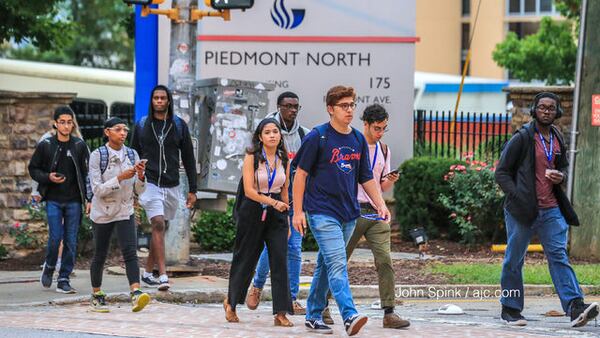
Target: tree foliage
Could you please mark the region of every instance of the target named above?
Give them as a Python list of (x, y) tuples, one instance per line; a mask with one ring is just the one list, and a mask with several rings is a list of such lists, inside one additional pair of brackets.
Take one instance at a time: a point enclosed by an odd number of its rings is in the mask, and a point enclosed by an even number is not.
[[(38, 48), (37, 44), (13, 45), (3, 51), (4, 56), (11, 58), (78, 65), (92, 67), (128, 70), (133, 70), (134, 42), (134, 21), (133, 10), (124, 4), (122, 0), (61, 0), (61, 6), (65, 15), (69, 20), (73, 32), (60, 46), (54, 45), (47, 49)], [(30, 1), (35, 4), (39, 1)]]
[(495, 62), (500, 66), (509, 70), (515, 78), (528, 82), (535, 80), (545, 81), (547, 85), (568, 84), (574, 80), (575, 72), (577, 48), (575, 44), (575, 38), (572, 33), (571, 21), (557, 22), (546, 16), (541, 20), (539, 31), (520, 40), (514, 32), (509, 33), (504, 41), (497, 44), (492, 56)]
[(73, 24), (61, 13), (59, 5), (62, 0), (31, 1), (15, 0), (2, 0), (0, 3), (0, 43), (12, 40), (15, 44), (27, 43), (38, 48), (43, 51), (57, 49), (64, 45), (69, 39), (73, 31)]

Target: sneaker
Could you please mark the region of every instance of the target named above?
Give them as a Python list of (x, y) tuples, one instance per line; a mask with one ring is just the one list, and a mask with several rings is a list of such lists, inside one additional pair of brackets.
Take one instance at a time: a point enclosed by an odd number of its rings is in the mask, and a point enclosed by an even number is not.
[(255, 310), (258, 306), (260, 302), (262, 290), (262, 288), (258, 288), (254, 286), (251, 286), (251, 287), (246, 298), (246, 304), (249, 310)]
[(507, 325), (514, 326), (526, 326), (527, 324), (527, 320), (522, 316), (520, 311), (519, 310), (504, 306), (502, 306), (501, 318)]
[(56, 290), (56, 292), (60, 293), (69, 294), (73, 294), (77, 293), (76, 289), (72, 288), (70, 285), (69, 281), (59, 281)]
[(138, 312), (140, 311), (150, 302), (151, 298), (148, 294), (143, 292), (139, 289), (136, 289), (136, 290), (130, 293), (132, 305), (132, 312)]
[(142, 278), (141, 279), (145, 286), (149, 287), (154, 288), (158, 287), (160, 284), (160, 282), (152, 275), (148, 276), (142, 276)]
[(585, 304), (581, 298), (577, 298), (579, 299), (574, 299), (571, 303), (570, 315), (572, 327), (580, 327), (586, 325), (588, 321), (597, 317), (599, 312), (599, 307), (598, 303), (594, 302), (590, 304)]
[(357, 314), (352, 316), (344, 321), (344, 325), (347, 333), (350, 336), (356, 335), (368, 321), (368, 317), (360, 314)]
[(104, 313), (108, 313), (109, 309), (107, 305), (105, 299), (106, 295), (103, 291), (99, 291), (97, 292), (92, 294), (90, 304), (91, 311), (95, 312)]
[(306, 313), (306, 309), (296, 300), (294, 300), (292, 304), (293, 310), (293, 315), (305, 315)]
[(333, 334), (333, 330), (328, 326), (323, 323), (323, 321), (310, 319), (306, 319), (308, 320), (305, 320), (305, 326), (308, 331), (316, 333), (325, 334)]
[(44, 263), (43, 266), (42, 272), (40, 277), (40, 281), (43, 287), (46, 288), (50, 288), (52, 284), (53, 274), (55, 270), (48, 267), (46, 263)]
[(158, 290), (161, 291), (167, 291), (170, 287), (169, 281), (167, 275), (161, 275), (159, 279), (159, 283)]
[(398, 314), (394, 313), (390, 313), (388, 314), (384, 314), (383, 323), (383, 328), (391, 328), (396, 329), (409, 327), (411, 323), (407, 320), (402, 319)]
[(323, 310), (322, 315), (322, 319), (325, 324), (330, 325), (334, 325), (334, 322), (331, 315), (330, 311), (328, 307), (327, 307)]

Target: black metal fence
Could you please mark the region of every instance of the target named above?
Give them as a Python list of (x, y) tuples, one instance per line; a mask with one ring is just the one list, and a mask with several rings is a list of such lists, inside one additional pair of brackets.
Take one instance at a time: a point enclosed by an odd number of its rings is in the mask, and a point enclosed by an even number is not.
[(415, 110), (414, 115), (414, 156), (422, 156), (443, 157), (463, 159), (467, 156), (480, 161), (493, 161), (499, 159), (502, 147), (512, 134), (511, 125), (512, 114), (506, 113), (487, 113), (459, 112), (454, 120), (454, 114), (449, 111), (437, 111)]

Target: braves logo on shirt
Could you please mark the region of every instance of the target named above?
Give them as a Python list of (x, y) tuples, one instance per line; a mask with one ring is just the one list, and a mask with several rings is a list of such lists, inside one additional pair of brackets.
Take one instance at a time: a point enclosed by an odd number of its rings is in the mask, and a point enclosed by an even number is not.
[(354, 167), (353, 165), (353, 161), (360, 161), (361, 153), (356, 151), (356, 150), (347, 146), (343, 146), (341, 147), (332, 149), (332, 155), (330, 161), (331, 164), (336, 164), (339, 170), (347, 174), (353, 171)]

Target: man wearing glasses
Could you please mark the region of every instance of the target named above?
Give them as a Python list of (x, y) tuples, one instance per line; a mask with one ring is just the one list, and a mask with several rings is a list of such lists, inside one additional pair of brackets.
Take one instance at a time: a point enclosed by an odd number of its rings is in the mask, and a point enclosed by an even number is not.
[(502, 153), (495, 175), (497, 182), (506, 195), (504, 207), (507, 236), (507, 246), (501, 274), (502, 295), (500, 301), (502, 305), (501, 319), (509, 325), (524, 326), (528, 323), (521, 313), (524, 305), (522, 270), (528, 245), (532, 236), (537, 234), (544, 249), (553, 283), (560, 300), (563, 310), (571, 317), (571, 326), (578, 327), (583, 326), (598, 315), (598, 303), (585, 304), (577, 278), (570, 264), (567, 251), (568, 225), (579, 225), (579, 220), (560, 185), (566, 180), (568, 163), (567, 150), (562, 135), (552, 123), (563, 114), (558, 96), (553, 93), (543, 92), (535, 96), (530, 112), (534, 120), (521, 128), (510, 140)]
[[(298, 114), (301, 108), (298, 95), (292, 92), (286, 91), (279, 95), (277, 101), (277, 111), (266, 116), (266, 118), (273, 118), (280, 122), (284, 144), (285, 144), (289, 159), (292, 160), (299, 149), (303, 138), (310, 130), (300, 125), (297, 119)], [(288, 275), (294, 315), (304, 315), (307, 311), (297, 300), (301, 267), (301, 256), (302, 236), (294, 229), (290, 225), (290, 235), (288, 241)], [(262, 290), (269, 272), (269, 266), (268, 253), (266, 245), (257, 264), (255, 276), (253, 280), (253, 284), (246, 299), (246, 304), (249, 309), (253, 310), (257, 308), (259, 304)], [(293, 213), (291, 211), (290, 216), (290, 224)], [(293, 202), (290, 197), (290, 204)]]
[[(360, 239), (364, 236), (372, 252), (378, 276), (378, 280), (381, 306), (384, 311), (383, 328), (404, 328), (410, 325), (409, 321), (403, 319), (394, 312), (395, 300), (395, 288), (393, 267), (390, 255), (390, 223), (379, 219), (375, 203), (368, 196), (362, 186), (358, 187), (358, 200), (360, 204), (361, 214), (356, 223), (356, 227), (346, 249), (348, 260)], [(390, 160), (391, 156), (389, 149), (381, 140), (388, 127), (388, 114), (384, 107), (378, 104), (374, 104), (365, 108), (362, 118), (364, 125), (363, 133), (369, 146), (370, 167), (374, 177), (374, 182), (379, 190), (384, 192), (393, 188), (394, 184), (399, 178), (398, 170), (390, 171)]]
[(370, 166), (368, 145), (363, 134), (350, 126), (354, 115), (356, 93), (352, 87), (337, 86), (330, 88), (326, 96), (326, 106), (330, 121), (315, 128), (307, 135), (294, 161), (298, 165), (293, 184), (293, 227), (303, 235), (309, 225), (319, 247), (317, 262), (307, 303), (305, 327), (312, 332), (330, 334), (334, 331), (322, 322), (322, 313), (327, 305), (327, 294), (330, 288), (341, 313), (347, 334), (351, 336), (357, 334), (366, 323), (369, 318), (358, 313), (353, 301), (348, 278), (345, 247), (353, 232), (360, 210), (357, 198), (359, 183), (374, 202), (378, 217), (390, 221), (390, 215), (373, 176)]
[(83, 139), (71, 135), (75, 126), (73, 110), (67, 106), (60, 106), (55, 109), (53, 118), (55, 122), (56, 134), (39, 142), (31, 159), (28, 167), (31, 177), (39, 184), (38, 189), (43, 201), (46, 201), (46, 209), (49, 233), (46, 256), (40, 281), (43, 287), (50, 288), (57, 262), (60, 243), (63, 242), (62, 258), (57, 283), (57, 292), (71, 294), (77, 291), (71, 287), (69, 277), (74, 267), (75, 261), (78, 230), (81, 222), (82, 212), (82, 204), (87, 203), (91, 200), (91, 190), (89, 186), (88, 173), (89, 150)]

